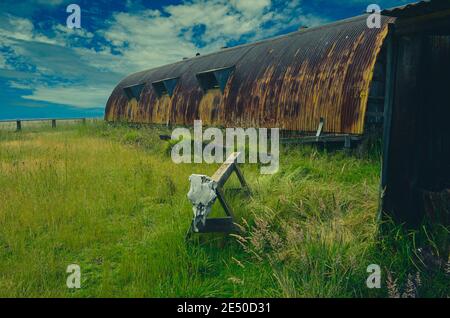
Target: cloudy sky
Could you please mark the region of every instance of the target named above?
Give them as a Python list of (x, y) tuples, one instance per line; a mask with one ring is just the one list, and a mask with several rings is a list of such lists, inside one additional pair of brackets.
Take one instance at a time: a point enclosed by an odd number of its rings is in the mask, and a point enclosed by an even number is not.
[[(105, 103), (115, 85), (128, 74), (194, 56), (198, 52), (204, 54), (226, 46), (232, 46), (291, 32), (302, 26), (315, 26), (364, 13), (369, 4), (376, 3), (385, 8), (401, 5), (412, 1), (406, 0), (295, 0), (288, 1), (274, 0), (188, 0), (184, 1), (128, 0), (109, 1), (105, 0), (1, 0), (0, 7), (0, 119), (89, 116), (102, 116)], [(65, 12), (70, 3), (78, 4), (81, 9), (81, 29), (69, 29), (65, 24), (70, 13)]]

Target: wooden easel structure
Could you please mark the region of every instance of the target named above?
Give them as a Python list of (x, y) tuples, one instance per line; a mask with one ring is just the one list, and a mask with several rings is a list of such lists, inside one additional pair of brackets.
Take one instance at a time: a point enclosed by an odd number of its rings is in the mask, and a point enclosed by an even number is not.
[[(226, 217), (222, 218), (206, 218), (205, 223), (195, 224), (195, 216), (192, 222), (187, 235), (188, 239), (192, 233), (230, 233), (238, 231), (238, 227), (234, 224), (235, 218), (234, 213), (230, 205), (228, 204), (224, 195), (223, 187), (227, 180), (229, 179), (233, 172), (235, 172), (239, 180), (242, 187), (247, 193), (251, 194), (250, 190), (238, 165), (237, 161), (240, 155), (239, 151), (230, 155), (226, 161), (214, 174), (210, 179), (215, 185), (215, 191), (218, 199), (225, 212)], [(214, 205), (215, 198), (212, 203)]]

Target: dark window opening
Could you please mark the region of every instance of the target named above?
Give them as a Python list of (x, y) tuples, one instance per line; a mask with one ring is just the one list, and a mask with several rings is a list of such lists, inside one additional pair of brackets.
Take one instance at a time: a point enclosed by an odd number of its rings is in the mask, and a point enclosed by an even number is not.
[(139, 102), (142, 91), (145, 85), (146, 84), (140, 84), (136, 85), (127, 87), (124, 88), (125, 93), (129, 101), (133, 99), (134, 98)]
[(166, 95), (168, 95), (168, 92), (163, 82), (154, 82), (156, 83), (152, 83), (154, 89), (158, 96), (159, 97)]
[(234, 67), (228, 67), (230, 68), (225, 68), (213, 70), (205, 72), (199, 73), (196, 75), (199, 83), (204, 92), (214, 89), (220, 89), (222, 93), (223, 93), (228, 82), (230, 76), (234, 69)]
[(219, 84), (216, 78), (213, 73), (205, 73), (201, 74), (198, 74), (197, 76), (199, 83), (201, 87), (205, 92), (212, 89), (217, 89), (219, 88)]
[(171, 98), (178, 82), (178, 78), (171, 78), (173, 79), (168, 79), (160, 81), (154, 82), (152, 84), (153, 88), (158, 96), (159, 97), (161, 97), (167, 95)]

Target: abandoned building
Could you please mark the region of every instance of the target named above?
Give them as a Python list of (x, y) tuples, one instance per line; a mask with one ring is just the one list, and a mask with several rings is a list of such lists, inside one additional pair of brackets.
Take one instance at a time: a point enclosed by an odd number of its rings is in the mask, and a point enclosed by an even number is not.
[(205, 125), (229, 127), (275, 127), (284, 130), (315, 134), (321, 121), (323, 134), (361, 136), (372, 127), (384, 128), (384, 146), (381, 188), (382, 198), (381, 209), (398, 221), (414, 225), (428, 214), (431, 219), (449, 224), (450, 190), (450, 67), (450, 0), (431, 0), (382, 11), (381, 28), (368, 28), (367, 23), (368, 14), (313, 28), (305, 28), (287, 35), (250, 44), (229, 48), (207, 55), (200, 55), (171, 64), (131, 75), (117, 85), (107, 103), (104, 117), (108, 121), (179, 125), (192, 125), (194, 120), (201, 119)]
[[(320, 27), (304, 29), (288, 35), (252, 44), (223, 49), (219, 52), (192, 58), (173, 64), (131, 75), (122, 81), (114, 91), (107, 104), (106, 120), (124, 120), (129, 122), (183, 125), (192, 125), (195, 119), (201, 119), (205, 125), (216, 125), (234, 127), (274, 127), (286, 130), (316, 131), (320, 118), (324, 119), (324, 132), (358, 134), (363, 134), (366, 115), (374, 120), (381, 115), (384, 84), (383, 58), (378, 58), (387, 34), (389, 18), (383, 18), (381, 29), (369, 29), (366, 24), (367, 16), (361, 16)], [(370, 85), (372, 89), (369, 97)]]

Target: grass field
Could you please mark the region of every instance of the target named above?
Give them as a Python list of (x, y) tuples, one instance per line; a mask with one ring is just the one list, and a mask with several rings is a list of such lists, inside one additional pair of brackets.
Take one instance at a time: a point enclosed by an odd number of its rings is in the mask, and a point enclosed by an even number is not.
[[(110, 126), (100, 122), (60, 126), (54, 130), (48, 127), (28, 127), (19, 133), (0, 129), (0, 296), (7, 297), (395, 297), (446, 297), (450, 296), (448, 252), (448, 229), (424, 227), (418, 232), (407, 232), (390, 224), (385, 225), (387, 235), (378, 235), (376, 217), (378, 206), (380, 156), (376, 149), (368, 152), (348, 154), (342, 151), (329, 152), (311, 147), (284, 147), (280, 154), (280, 170), (276, 175), (263, 176), (256, 165), (243, 165), (242, 169), (253, 192), (252, 198), (236, 190), (240, 184), (233, 178), (226, 188), (226, 193), (245, 230), (240, 236), (211, 235), (198, 237), (188, 244), (184, 241), (192, 216), (191, 206), (186, 197), (189, 186), (188, 177), (194, 173), (212, 175), (219, 165), (173, 164), (168, 153), (168, 143), (158, 140), (159, 129)], [(380, 264), (382, 271), (382, 289), (366, 288), (367, 268), (371, 264)], [(68, 264), (78, 264), (81, 268), (81, 289), (68, 289), (66, 285)], [(217, 206), (213, 212), (218, 215), (221, 211)]]

